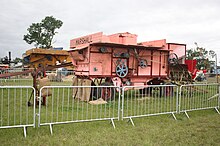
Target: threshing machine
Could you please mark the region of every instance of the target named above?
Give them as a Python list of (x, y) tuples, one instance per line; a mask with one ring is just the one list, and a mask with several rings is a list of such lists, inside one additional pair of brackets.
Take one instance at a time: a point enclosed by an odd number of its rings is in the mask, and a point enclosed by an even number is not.
[(79, 78), (90, 79), (94, 81), (96, 79), (103, 80), (104, 78), (105, 82), (104, 85), (108, 85), (112, 83), (115, 85), (120, 86), (130, 85), (137, 86), (135, 85), (163, 84), (169, 79), (176, 80), (180, 80), (181, 75), (176, 75), (177, 72), (181, 72), (182, 75), (185, 70), (188, 73), (187, 67), (184, 66), (184, 62), (186, 51), (186, 44), (166, 43), (166, 40), (160, 40), (137, 43), (137, 35), (126, 32), (127, 33), (119, 33), (111, 35), (105, 35), (101, 32), (97, 33), (70, 40), (70, 48), (69, 53), (72, 58), (72, 62), (75, 67), (75, 75)]

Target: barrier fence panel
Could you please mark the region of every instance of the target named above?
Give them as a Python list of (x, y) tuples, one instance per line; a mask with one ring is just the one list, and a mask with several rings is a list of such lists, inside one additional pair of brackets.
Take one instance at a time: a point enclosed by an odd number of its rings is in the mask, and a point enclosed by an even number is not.
[(200, 110), (205, 109), (209, 109), (213, 108), (219, 113), (218, 109), (219, 107), (220, 96), (219, 91), (219, 84), (192, 84), (188, 85), (182, 85), (180, 88), (180, 96), (179, 100), (180, 100), (179, 106), (179, 110), (180, 112), (184, 112), (189, 119), (189, 115), (187, 113), (187, 111)]
[(110, 86), (45, 86), (40, 89), (40, 93), (39, 110), (39, 118), (38, 122), (39, 126), (45, 125), (49, 125), (51, 134), (53, 133), (52, 129), (52, 125), (57, 124), (61, 124), (79, 122), (93, 121), (104, 120), (110, 120), (115, 129), (114, 118), (119, 120), (120, 98), (120, 91), (118, 87)]
[(27, 103), (31, 100), (30, 99), (35, 99), (35, 90), (33, 87), (29, 86), (0, 86), (0, 129), (3, 128), (11, 128), (22, 127), (24, 131), (24, 135), (26, 138), (26, 127), (35, 127), (35, 100), (32, 100), (32, 104), (31, 106)]
[(123, 87), (122, 92), (122, 119), (129, 119), (134, 127), (134, 123), (132, 119), (133, 118), (138, 117), (142, 117), (155, 115), (168, 114), (172, 114), (175, 120), (176, 118), (174, 114), (175, 113), (177, 113), (178, 109), (178, 87), (174, 85), (151, 85), (147, 86), (129, 86)]

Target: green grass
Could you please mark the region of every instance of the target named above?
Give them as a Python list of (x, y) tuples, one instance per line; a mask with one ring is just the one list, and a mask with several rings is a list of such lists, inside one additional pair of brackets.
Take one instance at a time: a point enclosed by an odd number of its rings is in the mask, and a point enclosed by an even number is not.
[(215, 85), (204, 85), (202, 86), (198, 86), (194, 87), (190, 86), (186, 86), (182, 87), (182, 91), (180, 104), (181, 110), (200, 109), (198, 108), (209, 107), (214, 107), (218, 106), (218, 102), (219, 86)]
[(50, 136), (49, 126), (43, 126), (39, 128), (28, 128), (27, 131), (28, 134), (26, 139), (23, 137), (22, 128), (8, 129), (0, 129), (0, 141), (1, 145), (53, 145), (57, 146), (62, 145), (185, 145), (219, 145), (220, 141), (220, 136), (219, 132), (220, 128), (220, 116), (213, 110), (207, 110), (203, 111), (191, 112), (189, 114), (191, 118), (187, 119), (183, 114), (177, 115), (177, 122), (172, 117), (167, 115), (133, 119), (136, 126), (134, 127), (126, 121), (115, 121), (116, 129), (114, 129), (108, 121), (93, 122), (77, 123), (61, 125), (53, 125), (54, 134)]
[(32, 86), (33, 84), (33, 82), (31, 78), (29, 79), (0, 79), (0, 86), (22, 86), (20, 85), (25, 86)]
[[(33, 82), (32, 79), (0, 79), (0, 86), (33, 86)], [(61, 82), (57, 82), (53, 81), (55, 82), (50, 82), (50, 85), (53, 86), (66, 86), (66, 85), (70, 86), (72, 85), (72, 81), (70, 80), (66, 80)]]
[(22, 125), (25, 124), (25, 125), (32, 124), (33, 124), (33, 108), (27, 106), (27, 103), (30, 96), (32, 92), (32, 88), (10, 88), (4, 89), (6, 88), (1, 88), (0, 91), (0, 126)]

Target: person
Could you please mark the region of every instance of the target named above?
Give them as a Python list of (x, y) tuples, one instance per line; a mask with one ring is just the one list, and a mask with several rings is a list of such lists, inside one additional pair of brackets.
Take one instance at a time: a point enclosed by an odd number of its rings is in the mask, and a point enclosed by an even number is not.
[(205, 76), (204, 72), (202, 71), (204, 70), (198, 70), (196, 73), (196, 77), (193, 79), (197, 81), (202, 81), (206, 79)]
[[(58, 82), (62, 82), (62, 68), (58, 68), (56, 72), (57, 74), (56, 82), (57, 81)], [(60, 65), (62, 64), (58, 61), (56, 61), (56, 65)]]

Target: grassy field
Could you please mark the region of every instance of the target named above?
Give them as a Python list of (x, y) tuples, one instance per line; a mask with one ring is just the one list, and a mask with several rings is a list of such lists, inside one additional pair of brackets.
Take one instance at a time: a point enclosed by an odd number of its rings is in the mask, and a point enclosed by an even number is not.
[(184, 114), (177, 115), (177, 121), (173, 120), (171, 116), (166, 115), (143, 118), (134, 119), (135, 125), (137, 126), (133, 127), (128, 121), (115, 121), (116, 129), (114, 129), (108, 121), (78, 123), (62, 125), (57, 125), (53, 126), (54, 134), (50, 136), (49, 126), (43, 126), (39, 128), (28, 128), (27, 131), (28, 134), (26, 139), (23, 136), (22, 128), (8, 129), (0, 129), (0, 141), (1, 145), (53, 145), (57, 146), (62, 145), (215, 145), (219, 145), (220, 141), (220, 115), (213, 110), (206, 110), (202, 111), (190, 112), (189, 114), (191, 118), (187, 119)]
[[(33, 86), (33, 80), (31, 79), (0, 79), (0, 86)], [(53, 86), (62, 86), (60, 85), (65, 86), (67, 85), (70, 86), (72, 85), (72, 82), (70, 78), (69, 80), (65, 80), (61, 82), (50, 82), (50, 85)]]

